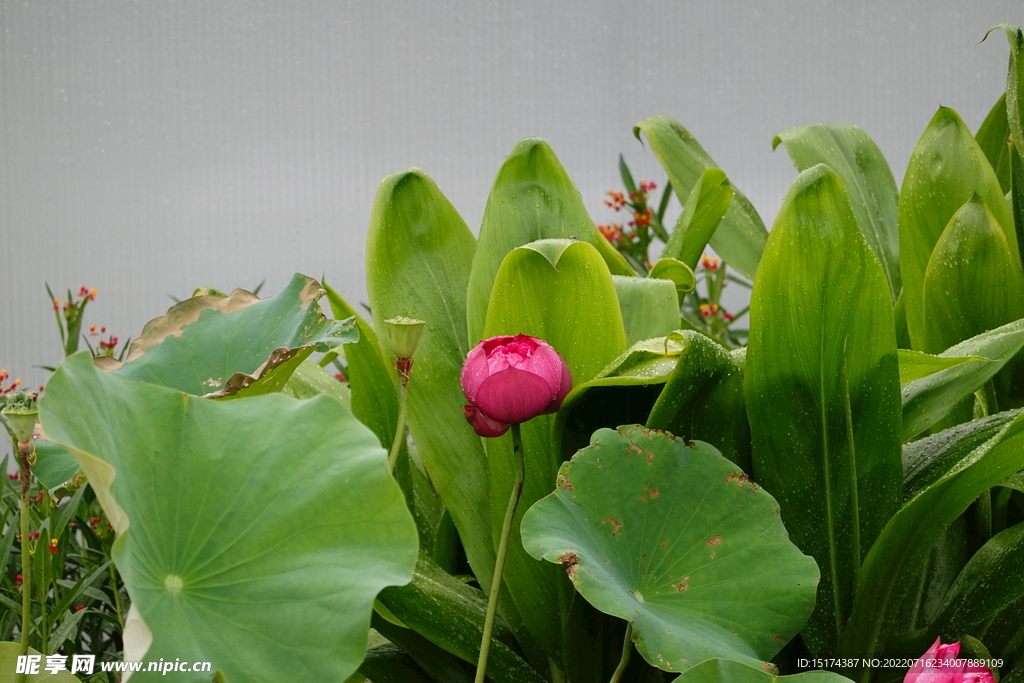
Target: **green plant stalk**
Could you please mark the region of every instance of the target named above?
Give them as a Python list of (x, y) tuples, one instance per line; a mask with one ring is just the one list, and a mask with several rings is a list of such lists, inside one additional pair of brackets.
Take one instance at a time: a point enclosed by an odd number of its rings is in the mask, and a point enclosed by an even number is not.
[(121, 632), (124, 631), (123, 609), (121, 604), (120, 595), (120, 591), (118, 585), (117, 574), (113, 564), (111, 564), (108, 568), (111, 584), (113, 590), (116, 615)]
[(21, 486), (20, 515), (21, 539), (22, 591), (21, 655), (28, 654), (31, 626), (31, 564), (33, 554), (30, 549), (29, 514), (29, 498), (28, 494), (31, 476), (29, 465), (29, 457), (31, 444), (27, 442), (16, 442), (12, 437), (19, 459)]
[(632, 643), (632, 638), (633, 623), (631, 620), (627, 625), (623, 643), (622, 654), (619, 663), (612, 676), (609, 683), (619, 683), (628, 665), (633, 648)]
[(388, 457), (388, 463), (389, 471), (394, 472), (400, 450), (405, 440), (407, 408), (407, 388), (406, 381), (403, 377), (399, 384), (397, 395), (398, 405), (398, 411), (396, 433)]
[(515, 465), (515, 479), (503, 523), (495, 564), (493, 577), (485, 619), (475, 679), (475, 683), (484, 683), (486, 668), (503, 572), (512, 524), (525, 480), (525, 465), (519, 424), (511, 424), (511, 432)]

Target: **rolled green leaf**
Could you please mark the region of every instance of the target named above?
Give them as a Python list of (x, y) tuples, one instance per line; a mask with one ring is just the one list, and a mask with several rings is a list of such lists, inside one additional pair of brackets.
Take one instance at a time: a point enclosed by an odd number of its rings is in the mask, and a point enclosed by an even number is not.
[(849, 683), (849, 679), (829, 671), (809, 671), (804, 673), (786, 676), (780, 676), (761, 669), (753, 668), (742, 663), (725, 659), (712, 659), (704, 662), (674, 679), (673, 683)]
[(746, 359), (745, 392), (753, 444), (754, 478), (779, 498), (784, 519), (796, 545), (814, 556), (823, 572), (816, 608), (803, 635), (812, 652), (831, 652), (850, 612), (860, 561), (891, 516), (899, 509), (901, 486), (899, 381), (892, 308), (884, 271), (859, 229), (839, 177), (823, 164), (800, 174), (789, 191), (770, 234), (752, 294), (750, 339)]

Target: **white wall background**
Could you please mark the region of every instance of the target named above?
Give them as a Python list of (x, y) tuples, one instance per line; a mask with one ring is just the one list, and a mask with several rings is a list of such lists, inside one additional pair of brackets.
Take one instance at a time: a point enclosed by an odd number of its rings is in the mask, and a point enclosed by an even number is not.
[(385, 175), (414, 165), (428, 171), (475, 231), (495, 172), (520, 137), (542, 136), (552, 144), (598, 223), (615, 217), (600, 204), (604, 190), (618, 186), (616, 160), (622, 151), (639, 176), (664, 180), (656, 161), (631, 135), (632, 124), (655, 113), (672, 116), (688, 127), (770, 224), (795, 173), (783, 151), (770, 152), (772, 135), (791, 126), (827, 120), (858, 124), (875, 138), (900, 181), (913, 146), (939, 104), (954, 107), (975, 130), (1005, 85), (1007, 45), (1001, 32), (978, 44), (987, 29), (998, 22), (1024, 24), (1021, 0), (719, 1), (465, 1), (197, 0), (0, 0), (0, 364), (32, 388), (48, 375), (32, 366), (58, 362), (61, 353), (43, 283), (62, 290), (88, 284), (101, 292), (88, 310), (86, 324), (104, 325), (124, 340), (197, 286), (252, 288), (265, 278), (264, 295), (279, 291), (295, 271), (326, 278), (353, 301), (366, 300), (363, 274), (366, 227), (376, 186)]

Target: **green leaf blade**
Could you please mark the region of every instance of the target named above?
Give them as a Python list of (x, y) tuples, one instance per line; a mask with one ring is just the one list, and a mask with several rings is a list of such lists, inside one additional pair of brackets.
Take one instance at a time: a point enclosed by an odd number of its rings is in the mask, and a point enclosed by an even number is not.
[[(634, 136), (638, 138), (641, 131), (645, 134), (653, 152), (668, 174), (672, 187), (681, 203), (688, 201), (688, 197), (705, 170), (719, 167), (689, 132), (679, 123), (667, 117), (656, 116), (645, 119), (634, 126)], [(742, 193), (734, 189), (733, 198), (721, 222), (710, 241), (711, 247), (740, 273), (749, 278), (753, 278), (767, 239), (767, 232), (764, 225), (753, 206)]]
[(781, 502), (783, 514), (796, 545), (813, 555), (823, 570), (817, 608), (804, 635), (814, 653), (831, 652), (850, 609), (861, 559), (900, 504), (899, 384), (892, 309), (884, 272), (859, 230), (840, 180), (827, 166), (820, 165), (802, 173), (788, 192), (769, 239), (752, 295), (750, 340), (746, 358), (745, 392), (753, 444), (754, 477)]
[(881, 262), (889, 285), (892, 302), (896, 300), (902, 288), (899, 267), (899, 234), (897, 224), (898, 204), (896, 184), (889, 166), (874, 141), (860, 127), (834, 123), (823, 123), (791, 128), (778, 134), (773, 141), (773, 148), (783, 144), (798, 170), (803, 171), (819, 163), (825, 163), (836, 172), (845, 186), (857, 223), (869, 246)]

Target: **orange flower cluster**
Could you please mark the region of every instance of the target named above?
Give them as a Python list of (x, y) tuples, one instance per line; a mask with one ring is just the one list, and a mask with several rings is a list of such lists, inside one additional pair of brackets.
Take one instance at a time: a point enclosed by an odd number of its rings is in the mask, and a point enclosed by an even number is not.
[(19, 379), (15, 379), (12, 384), (5, 388), (3, 384), (9, 377), (8, 371), (5, 369), (0, 369), (0, 395), (6, 394), (15, 391), (23, 382)]
[(720, 317), (730, 323), (734, 318), (732, 314), (726, 311), (717, 304), (704, 303), (699, 306), (701, 316), (705, 318), (716, 318)]
[(702, 256), (701, 263), (702, 267), (707, 270), (717, 270), (720, 266), (720, 262), (718, 258), (714, 257)]
[(93, 301), (97, 295), (97, 289), (81, 286), (77, 294), (78, 300), (71, 300), (65, 301), (55, 298), (53, 300), (53, 310), (56, 311), (60, 310), (65, 312), (69, 309), (73, 309), (84, 302), (89, 301)]

